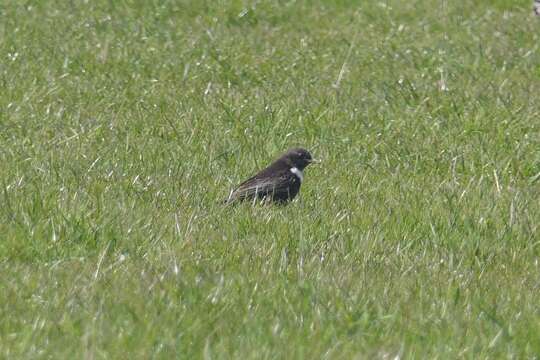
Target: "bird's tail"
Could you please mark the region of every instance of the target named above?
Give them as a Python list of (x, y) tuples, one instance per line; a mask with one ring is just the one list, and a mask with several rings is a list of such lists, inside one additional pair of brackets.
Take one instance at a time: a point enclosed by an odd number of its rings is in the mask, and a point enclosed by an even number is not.
[(228, 205), (233, 203), (235, 199), (233, 196), (234, 192), (234, 190), (231, 190), (227, 199), (222, 200), (219, 202), (223, 205)]

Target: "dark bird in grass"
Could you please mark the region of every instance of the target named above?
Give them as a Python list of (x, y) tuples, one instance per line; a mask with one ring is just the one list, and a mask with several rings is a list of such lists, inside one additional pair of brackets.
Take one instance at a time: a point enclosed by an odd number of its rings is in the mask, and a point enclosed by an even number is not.
[(225, 203), (230, 203), (247, 200), (254, 202), (258, 200), (280, 203), (285, 203), (293, 199), (298, 193), (304, 177), (303, 170), (310, 164), (315, 162), (308, 150), (300, 148), (295, 148), (289, 150), (270, 165), (252, 177), (242, 183), (234, 190), (230, 194)]

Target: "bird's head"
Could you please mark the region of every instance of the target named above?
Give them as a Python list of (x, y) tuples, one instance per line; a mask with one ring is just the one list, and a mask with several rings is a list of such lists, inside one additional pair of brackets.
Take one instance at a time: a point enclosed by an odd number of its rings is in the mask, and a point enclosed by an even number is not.
[(294, 148), (287, 151), (282, 157), (291, 167), (295, 167), (302, 170), (311, 163), (316, 162), (312, 157), (309, 151), (302, 148)]

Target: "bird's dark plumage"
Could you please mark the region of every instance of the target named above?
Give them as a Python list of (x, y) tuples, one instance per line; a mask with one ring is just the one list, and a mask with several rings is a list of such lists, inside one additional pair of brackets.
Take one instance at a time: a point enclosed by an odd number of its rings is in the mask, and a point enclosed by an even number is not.
[(254, 200), (258, 199), (282, 203), (291, 200), (298, 194), (303, 178), (303, 172), (304, 168), (314, 161), (311, 155), (307, 150), (300, 148), (295, 148), (289, 150), (269, 166), (239, 185), (235, 190), (231, 192), (229, 198), (224, 202), (229, 203), (246, 200)]

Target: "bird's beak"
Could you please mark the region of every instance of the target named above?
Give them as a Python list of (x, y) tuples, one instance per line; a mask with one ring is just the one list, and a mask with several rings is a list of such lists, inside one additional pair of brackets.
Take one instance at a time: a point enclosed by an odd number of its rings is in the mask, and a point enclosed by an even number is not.
[(320, 164), (321, 162), (321, 160), (319, 159), (311, 159), (310, 162), (310, 164)]

